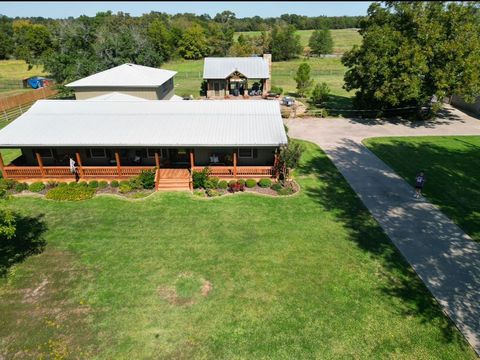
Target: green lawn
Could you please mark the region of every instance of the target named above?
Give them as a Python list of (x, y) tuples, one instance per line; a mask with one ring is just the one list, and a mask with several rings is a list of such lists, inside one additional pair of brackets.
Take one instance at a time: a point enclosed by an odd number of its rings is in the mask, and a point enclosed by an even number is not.
[(428, 199), (440, 206), (441, 210), (455, 222), (476, 241), (480, 241), (480, 186), (479, 182), (480, 176), (480, 136), (451, 136), (449, 137), (397, 137), (368, 139), (364, 141), (365, 145), (410, 183), (414, 186), (414, 178), (418, 171), (423, 169), (426, 173), (427, 181), (423, 192)]
[[(334, 45), (333, 53), (337, 54), (341, 54), (350, 49), (355, 45), (360, 45), (362, 38), (357, 29), (333, 29), (331, 33)], [(297, 32), (300, 36), (300, 41), (302, 46), (304, 47), (308, 46), (308, 43), (312, 33), (315, 30), (298, 30)], [(236, 32), (233, 39), (237, 39), (240, 34), (252, 36), (259, 36), (261, 32), (257, 31), (253, 31), (249, 32)]]
[[(414, 359), (475, 359), (474, 354), (457, 330), (446, 318), (412, 270), (405, 262), (322, 151), (309, 143), (296, 176), (303, 189), (297, 196), (278, 198), (242, 194), (211, 199), (200, 199), (186, 193), (157, 193), (144, 200), (130, 201), (107, 196), (76, 203), (59, 203), (31, 197), (18, 197), (8, 201), (9, 206), (22, 214), (21, 224), (22, 234), (13, 244), (25, 250), (44, 246), (38, 239), (42, 233), (46, 243), (45, 251), (11, 267), (8, 276), (0, 280), (0, 356), (7, 358), (82, 358), (105, 359), (156, 358), (220, 359), (391, 358)], [(2, 263), (8, 254), (0, 251)]]

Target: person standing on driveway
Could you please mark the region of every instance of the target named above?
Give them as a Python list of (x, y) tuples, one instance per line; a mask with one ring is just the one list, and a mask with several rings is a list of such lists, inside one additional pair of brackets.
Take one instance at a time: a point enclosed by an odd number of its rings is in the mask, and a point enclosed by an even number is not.
[(426, 179), (424, 171), (421, 171), (416, 175), (415, 180), (415, 193), (414, 197), (418, 199), (421, 195), (422, 197), (422, 190), (426, 181)]

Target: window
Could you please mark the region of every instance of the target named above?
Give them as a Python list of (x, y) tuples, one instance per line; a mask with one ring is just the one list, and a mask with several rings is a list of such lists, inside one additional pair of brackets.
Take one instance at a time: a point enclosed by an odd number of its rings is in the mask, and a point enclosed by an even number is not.
[(150, 158), (154, 158), (155, 156), (155, 152), (158, 152), (161, 158), (166, 159), (167, 157), (167, 149), (164, 148), (160, 149), (156, 149), (150, 148), (148, 149), (147, 150), (147, 156)]
[(89, 149), (91, 158), (106, 158), (106, 153), (104, 148), (91, 148)]
[(53, 158), (53, 152), (51, 148), (38, 148), (34, 150), (34, 153), (39, 153), (42, 158)]
[(251, 148), (239, 148), (238, 151), (238, 157), (241, 158), (253, 158), (253, 149)]

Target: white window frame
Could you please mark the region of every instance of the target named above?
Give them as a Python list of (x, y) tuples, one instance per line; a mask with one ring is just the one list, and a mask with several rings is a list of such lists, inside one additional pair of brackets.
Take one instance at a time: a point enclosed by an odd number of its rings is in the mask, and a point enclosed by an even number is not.
[[(237, 152), (239, 160), (240, 158), (245, 159), (253, 159), (253, 148), (238, 148)], [(240, 154), (240, 150), (246, 150), (249, 149), (250, 151), (250, 156), (241, 156)]]
[[(37, 148), (36, 147), (35, 152), (38, 152), (41, 156), (41, 158), (46, 159), (52, 159), (54, 158), (53, 153), (53, 152), (52, 148), (45, 148), (39, 149), (41, 148)], [(50, 154), (49, 156), (45, 156), (40, 154), (38, 150), (49, 150)]]
[(94, 156), (92, 152), (92, 150), (93, 148), (89, 148), (90, 157), (93, 159), (103, 159), (107, 157), (106, 154), (106, 149), (104, 148), (94, 148), (95, 151), (96, 150), (103, 150), (103, 156)]

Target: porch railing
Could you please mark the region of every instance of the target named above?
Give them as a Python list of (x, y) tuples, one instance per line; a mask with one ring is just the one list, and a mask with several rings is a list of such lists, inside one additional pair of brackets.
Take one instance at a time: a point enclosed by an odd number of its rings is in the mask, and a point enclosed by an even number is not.
[[(236, 177), (272, 177), (274, 174), (274, 169), (270, 166), (236, 166)], [(211, 176), (220, 177), (220, 178), (225, 177), (229, 178), (231, 177), (235, 177), (235, 166), (212, 166), (207, 168), (209, 168)], [(203, 170), (207, 166), (195, 166), (192, 170), (199, 171)]]
[[(69, 166), (43, 166), (43, 168), (36, 166), (5, 166), (3, 170), (7, 178), (19, 179), (38, 178), (69, 178), (74, 179), (74, 176), (71, 172)], [(118, 167), (114, 166), (103, 167), (99, 166), (82, 166), (80, 172), (84, 171), (82, 177), (89, 178), (99, 178), (122, 177), (133, 177), (141, 173), (142, 170), (150, 170), (154, 167), (138, 166), (122, 166), (119, 173)]]

